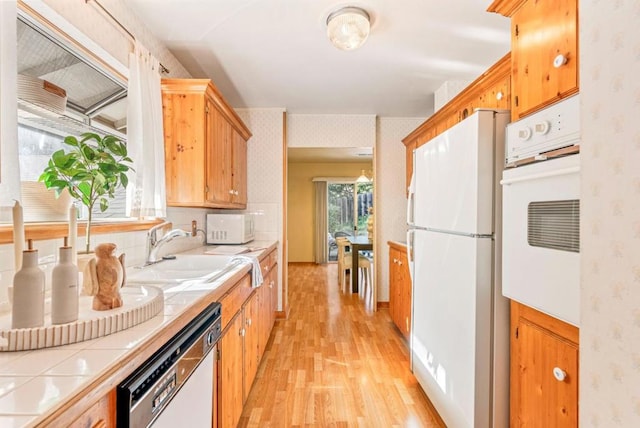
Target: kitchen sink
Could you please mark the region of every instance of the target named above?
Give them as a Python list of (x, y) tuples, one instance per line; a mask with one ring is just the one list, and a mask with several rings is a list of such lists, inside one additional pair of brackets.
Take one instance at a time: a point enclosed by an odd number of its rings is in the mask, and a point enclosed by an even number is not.
[(194, 282), (212, 282), (217, 278), (233, 269), (237, 267), (239, 263), (231, 262), (233, 256), (219, 255), (208, 255), (178, 254), (174, 259), (162, 260), (156, 263), (131, 268), (127, 269), (127, 284), (180, 283), (187, 281)]

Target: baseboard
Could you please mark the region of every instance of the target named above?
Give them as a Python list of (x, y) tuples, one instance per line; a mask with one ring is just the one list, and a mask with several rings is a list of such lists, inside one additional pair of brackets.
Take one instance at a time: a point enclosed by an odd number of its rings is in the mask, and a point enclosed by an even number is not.
[(380, 310), (380, 308), (384, 308), (388, 309), (390, 306), (388, 301), (379, 301), (377, 302), (377, 306)]

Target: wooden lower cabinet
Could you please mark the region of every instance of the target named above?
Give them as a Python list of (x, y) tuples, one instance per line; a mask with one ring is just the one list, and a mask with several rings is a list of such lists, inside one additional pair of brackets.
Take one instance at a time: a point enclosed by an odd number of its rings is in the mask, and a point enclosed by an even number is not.
[[(278, 310), (278, 264), (273, 264), (272, 269), (271, 276), (269, 286), (271, 292), (271, 296), (270, 300), (271, 304), (271, 316), (270, 325), (272, 330), (275, 323), (276, 317), (276, 313)], [(276, 253), (275, 258), (274, 262), (277, 261), (277, 255)]]
[(404, 336), (408, 339), (410, 334), (411, 328), (412, 287), (406, 250), (406, 247), (393, 242), (389, 242), (389, 288), (389, 310), (392, 320)]
[(116, 390), (114, 389), (104, 396), (88, 409), (83, 414), (70, 424), (64, 422), (64, 426), (76, 428), (108, 428), (116, 426)]
[(238, 313), (235, 318), (231, 321), (219, 344), (220, 356), (218, 378), (218, 405), (219, 427), (224, 428), (236, 428), (241, 415), (243, 407), (243, 349), (244, 319), (242, 313)]
[(275, 318), (275, 308), (272, 301), (274, 293), (273, 287), (277, 288), (277, 250), (274, 250), (260, 260), (264, 283), (258, 288), (251, 288), (248, 276), (239, 281), (237, 286), (220, 299), (222, 306), (223, 335), (219, 343), (219, 357), (217, 383), (218, 399), (217, 404), (218, 426), (222, 428), (236, 427), (240, 419), (244, 404), (250, 392), (271, 333)]
[(243, 309), (244, 325), (244, 350), (243, 354), (244, 364), (244, 375), (243, 404), (248, 395), (256, 375), (261, 355), (259, 351), (260, 327), (261, 327), (260, 316), (260, 297), (262, 287), (260, 287), (245, 304)]
[(578, 373), (579, 343), (577, 328), (528, 307), (512, 301), (511, 306), (511, 427), (578, 427)]

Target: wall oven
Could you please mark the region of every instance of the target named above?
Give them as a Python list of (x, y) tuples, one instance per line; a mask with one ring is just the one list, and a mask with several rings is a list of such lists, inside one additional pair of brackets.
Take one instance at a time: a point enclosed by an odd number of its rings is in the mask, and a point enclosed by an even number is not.
[(580, 154), (574, 154), (556, 158), (547, 159), (551, 152), (580, 145), (580, 114), (578, 94), (507, 126), (506, 153), (506, 162), (508, 166), (533, 160), (538, 162), (507, 169), (503, 173), (502, 188), (503, 192), (502, 281), (505, 296), (559, 319), (579, 327), (580, 275)]
[(221, 303), (213, 302), (117, 387), (117, 427), (151, 427), (158, 428), (183, 426), (209, 428), (213, 425), (216, 395), (215, 384), (215, 358), (217, 343), (221, 333)]
[(579, 316), (580, 294), (579, 290), (580, 272), (580, 154), (572, 155), (503, 171), (503, 189), (503, 295), (579, 327)]

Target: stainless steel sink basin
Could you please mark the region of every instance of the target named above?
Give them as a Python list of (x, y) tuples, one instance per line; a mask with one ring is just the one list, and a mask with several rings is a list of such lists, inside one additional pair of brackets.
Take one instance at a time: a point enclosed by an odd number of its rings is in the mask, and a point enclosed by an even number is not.
[(139, 267), (135, 267), (127, 269), (127, 283), (132, 284), (173, 283), (179, 283), (187, 281), (202, 282), (212, 282), (218, 277), (237, 267), (239, 263), (230, 263), (232, 256), (216, 255), (192, 255), (188, 254), (184, 255), (178, 254), (175, 259), (169, 260), (163, 260), (157, 263)]

